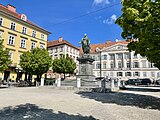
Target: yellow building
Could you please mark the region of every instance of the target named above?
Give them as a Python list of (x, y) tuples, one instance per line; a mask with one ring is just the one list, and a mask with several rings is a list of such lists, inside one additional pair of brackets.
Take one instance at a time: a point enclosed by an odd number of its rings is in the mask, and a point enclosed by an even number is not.
[(0, 4), (0, 37), (5, 40), (4, 41), (3, 44), (6, 50), (7, 48), (9, 51), (10, 57), (11, 55), (12, 64), (10, 64), (8, 69), (3, 73), (5, 74), (0, 73), (0, 77), (5, 80), (9, 79), (14, 80), (24, 79), (24, 71), (22, 71), (19, 65), (20, 57), (20, 55), (24, 52), (28, 51), (36, 47), (43, 48), (47, 48), (47, 38), (50, 33), (51, 35), (51, 33), (44, 29), (31, 22), (28, 20), (26, 15), (24, 14), (20, 14), (16, 12), (16, 7), (15, 7), (11, 5), (4, 6)]

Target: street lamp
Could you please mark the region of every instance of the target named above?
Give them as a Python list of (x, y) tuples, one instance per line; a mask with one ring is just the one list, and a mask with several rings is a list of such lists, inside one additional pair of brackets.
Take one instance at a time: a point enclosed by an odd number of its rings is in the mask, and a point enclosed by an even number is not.
[(100, 53), (100, 80), (102, 76), (102, 66), (101, 68), (102, 64), (101, 56), (102, 50), (100, 48), (96, 48), (96, 52), (99, 53)]

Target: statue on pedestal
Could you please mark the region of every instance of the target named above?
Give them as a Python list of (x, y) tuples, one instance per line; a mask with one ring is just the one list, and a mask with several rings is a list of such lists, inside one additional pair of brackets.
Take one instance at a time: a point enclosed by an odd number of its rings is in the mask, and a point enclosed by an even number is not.
[(90, 52), (90, 41), (86, 34), (84, 34), (84, 36), (81, 41), (82, 42), (78, 42), (82, 44), (83, 53), (85, 54), (89, 54)]

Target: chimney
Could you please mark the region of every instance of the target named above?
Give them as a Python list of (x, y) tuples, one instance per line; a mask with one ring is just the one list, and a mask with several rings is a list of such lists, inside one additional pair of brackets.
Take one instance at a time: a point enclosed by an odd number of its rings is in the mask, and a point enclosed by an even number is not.
[(111, 40), (108, 40), (107, 39), (106, 44), (111, 43)]
[(57, 41), (62, 42), (63, 41), (63, 37), (59, 37), (59, 40)]
[(16, 12), (16, 7), (13, 6), (9, 4), (7, 6), (8, 10), (13, 11), (11, 12)]

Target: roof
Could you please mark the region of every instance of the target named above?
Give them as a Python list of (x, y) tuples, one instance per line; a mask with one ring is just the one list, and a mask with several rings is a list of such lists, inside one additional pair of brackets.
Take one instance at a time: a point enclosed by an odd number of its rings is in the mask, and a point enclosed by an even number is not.
[(76, 49), (79, 50), (79, 48), (73, 45), (67, 41), (62, 39), (63, 40), (58, 40), (48, 41), (47, 44), (47, 48), (58, 46), (63, 45), (67, 45)]
[[(126, 44), (126, 45), (130, 42), (124, 41), (119, 41), (115, 42), (107, 41), (106, 43), (100, 44), (90, 44), (91, 51), (90, 52), (91, 54), (96, 53), (96, 48), (100, 48), (101, 49), (105, 48), (118, 44)], [(83, 52), (82, 48), (80, 48), (80, 54), (84, 53)]]
[(0, 12), (7, 14), (18, 19), (23, 22), (25, 22), (32, 26), (44, 31), (48, 34), (52, 34), (50, 32), (39, 26), (33, 23), (27, 19), (27, 21), (22, 20), (21, 18), (21, 14), (20, 14), (15, 11), (10, 10), (9, 11), (8, 6), (10, 6), (16, 9), (15, 7), (11, 5), (5, 6), (4, 7), (1, 3), (0, 5)]

